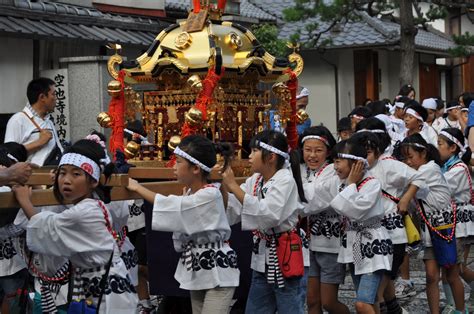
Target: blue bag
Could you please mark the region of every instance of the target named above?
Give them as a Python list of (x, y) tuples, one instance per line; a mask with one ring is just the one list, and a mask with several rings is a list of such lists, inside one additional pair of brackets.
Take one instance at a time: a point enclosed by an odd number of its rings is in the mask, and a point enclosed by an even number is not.
[(81, 300), (75, 301), (71, 301), (68, 308), (68, 314), (95, 314), (97, 313), (97, 309), (92, 303), (86, 302), (88, 301), (83, 299)]
[[(430, 229), (430, 234), (434, 252), (437, 261), (440, 267), (449, 268), (457, 264), (457, 255), (456, 238), (454, 234), (454, 230), (455, 226), (452, 224), (432, 228), (438, 231), (437, 232)], [(443, 236), (441, 238), (440, 234)]]

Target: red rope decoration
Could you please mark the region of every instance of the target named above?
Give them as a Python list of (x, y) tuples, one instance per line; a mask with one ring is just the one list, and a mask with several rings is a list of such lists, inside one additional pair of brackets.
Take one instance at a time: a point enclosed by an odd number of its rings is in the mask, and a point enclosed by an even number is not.
[[(214, 90), (217, 86), (219, 81), (224, 75), (224, 68), (221, 68), (221, 74), (219, 75), (215, 73), (215, 68), (210, 68), (205, 79), (201, 82), (203, 87), (197, 98), (196, 103), (194, 107), (202, 112), (202, 119), (204, 122), (207, 118), (207, 106), (211, 103)], [(181, 132), (181, 138), (191, 135), (196, 134), (198, 130), (199, 126), (192, 126), (185, 122), (182, 127)], [(168, 167), (173, 167), (176, 161), (174, 154), (166, 165)]]
[(196, 14), (200, 12), (201, 7), (200, 2), (200, 0), (193, 0), (194, 13), (196, 13)]
[(296, 74), (292, 70), (288, 70), (284, 72), (289, 74), (290, 78), (286, 84), (290, 91), (291, 95), (291, 102), (290, 100), (291, 112), (290, 120), (287, 124), (286, 132), (287, 134), (288, 143), (291, 149), (296, 149), (297, 147), (298, 140), (297, 127), (296, 129), (297, 123), (297, 119), (296, 112), (297, 114), (296, 105), (296, 93), (298, 86), (298, 80)]
[(122, 70), (120, 70), (117, 79), (121, 84), (121, 89), (120, 93), (118, 97), (112, 97), (109, 103), (109, 110), (108, 114), (112, 119), (113, 123), (112, 128), (112, 132), (111, 136), (109, 140), (109, 147), (115, 159), (115, 153), (117, 149), (124, 151), (123, 140), (124, 118), (125, 102), (124, 91), (123, 93), (124, 85), (124, 80), (125, 72)]

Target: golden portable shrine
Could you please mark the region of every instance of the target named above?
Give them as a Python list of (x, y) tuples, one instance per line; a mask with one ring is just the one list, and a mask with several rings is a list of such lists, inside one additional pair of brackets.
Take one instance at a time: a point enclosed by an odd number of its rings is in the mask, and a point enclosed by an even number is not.
[[(186, 20), (168, 27), (156, 37), (147, 52), (130, 62), (122, 61), (119, 45), (109, 45), (117, 52), (109, 60), (108, 69), (113, 79), (108, 86), (108, 92), (112, 96), (108, 113), (99, 113), (98, 120), (101, 126), (113, 128), (109, 150), (123, 149), (128, 157), (137, 160), (147, 160), (162, 161), (169, 158), (173, 149), (180, 143), (180, 138), (190, 134), (203, 134), (215, 141), (235, 142), (239, 158), (246, 155), (245, 146), (254, 134), (270, 126), (268, 110), (273, 107), (280, 118), (281, 125), (285, 126), (290, 145), (293, 149), (297, 143), (296, 124), (308, 117), (304, 112), (296, 112), (297, 77), (303, 69), (303, 62), (296, 45), (288, 46), (294, 50), (286, 59), (278, 59), (267, 52), (252, 33), (244, 27), (221, 19), (226, 1), (218, 0), (216, 4), (195, 0), (193, 9)], [(147, 136), (135, 142), (129, 142), (124, 149), (123, 138), (126, 120), (134, 118), (139, 113)], [(277, 101), (271, 106), (271, 97)]]

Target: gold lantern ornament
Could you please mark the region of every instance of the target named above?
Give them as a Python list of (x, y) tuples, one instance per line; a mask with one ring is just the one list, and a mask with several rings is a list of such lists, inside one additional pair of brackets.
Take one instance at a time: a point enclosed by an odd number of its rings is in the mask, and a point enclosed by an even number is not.
[(201, 80), (199, 76), (200, 75), (195, 74), (191, 76), (190, 76), (187, 81), (188, 85), (192, 88), (200, 91), (203, 88)]
[(109, 82), (107, 88), (108, 94), (112, 97), (119, 97), (121, 92), (122, 87), (120, 82), (116, 80), (113, 80)]
[(125, 156), (129, 159), (131, 159), (137, 156), (140, 150), (140, 144), (137, 143), (133, 141), (129, 141), (126, 146), (124, 150)]
[(307, 119), (308, 121), (309, 116), (307, 112), (303, 109), (299, 109), (297, 112), (296, 117), (297, 115), (297, 120), (299, 124), (303, 124)]
[(181, 142), (181, 137), (177, 135), (173, 135), (169, 140), (168, 145), (168, 149), (172, 152), (178, 147)]
[(112, 125), (113, 121), (112, 119), (107, 112), (102, 112), (97, 115), (97, 121), (101, 127), (106, 128), (110, 128)]
[(185, 121), (191, 126), (197, 126), (201, 124), (202, 122), (202, 112), (198, 109), (194, 107), (191, 107), (187, 113), (186, 111), (185, 117)]

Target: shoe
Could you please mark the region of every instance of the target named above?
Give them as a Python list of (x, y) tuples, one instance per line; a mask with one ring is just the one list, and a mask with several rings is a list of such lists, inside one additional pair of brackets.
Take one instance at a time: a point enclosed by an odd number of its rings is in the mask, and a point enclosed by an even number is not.
[(412, 297), (416, 295), (416, 290), (413, 283), (403, 280), (401, 280), (396, 283), (395, 292), (397, 299), (406, 299)]
[(150, 308), (146, 307), (141, 304), (138, 304), (137, 309), (137, 313), (140, 314), (153, 314), (154, 312), (154, 308)]
[(454, 314), (456, 311), (455, 307), (449, 304), (445, 306), (441, 313), (442, 314)]
[(401, 306), (402, 312), (402, 314), (409, 314), (409, 311), (402, 307)]

